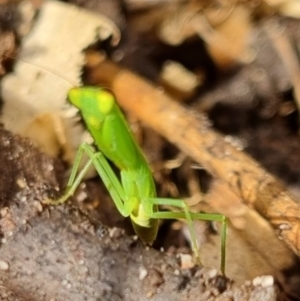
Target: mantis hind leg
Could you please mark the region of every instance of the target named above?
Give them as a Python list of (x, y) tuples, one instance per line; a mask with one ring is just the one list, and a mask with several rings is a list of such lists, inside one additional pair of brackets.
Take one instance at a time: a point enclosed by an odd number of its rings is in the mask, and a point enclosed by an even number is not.
[(199, 249), (196, 238), (195, 229), (193, 224), (193, 220), (216, 221), (221, 223), (221, 258), (220, 269), (223, 275), (225, 275), (226, 244), (226, 239), (227, 221), (225, 216), (220, 214), (204, 213), (194, 213), (190, 212), (188, 205), (182, 200), (177, 200), (166, 198), (147, 198), (146, 201), (156, 205), (162, 205), (171, 206), (179, 208), (183, 210), (183, 212), (157, 211), (150, 213), (151, 218), (164, 219), (183, 219), (187, 220), (188, 227), (191, 235), (191, 241), (192, 249), (196, 257), (196, 260), (200, 263)]

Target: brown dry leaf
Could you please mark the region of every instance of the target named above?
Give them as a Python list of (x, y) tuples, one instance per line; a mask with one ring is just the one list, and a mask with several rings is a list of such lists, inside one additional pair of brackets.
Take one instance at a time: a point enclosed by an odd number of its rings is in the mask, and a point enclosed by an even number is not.
[(229, 67), (236, 62), (244, 63), (248, 63), (254, 59), (254, 54), (250, 47), (250, 34), (253, 28), (251, 16), (251, 10), (246, 5), (236, 5), (232, 6), (232, 10), (228, 12), (228, 17), (221, 22), (219, 21), (215, 26), (209, 18), (210, 12), (208, 8), (205, 12), (208, 24), (211, 24), (211, 30), (208, 30), (208, 27), (204, 24), (200, 23), (204, 21), (199, 18), (199, 25), (196, 18), (193, 22), (195, 29), (202, 39), (203, 38), (207, 44), (210, 54), (218, 66), (224, 68)]
[[(190, 208), (195, 212), (216, 212), (226, 215), (230, 221), (227, 238), (226, 272), (228, 276), (233, 278), (240, 283), (250, 278), (265, 274), (276, 275), (277, 278), (284, 279), (280, 271), (286, 269), (294, 264), (294, 257), (286, 245), (279, 240), (268, 222), (258, 214), (255, 210), (251, 209), (244, 204), (241, 198), (231, 191), (225, 182), (214, 180), (207, 194), (204, 195), (199, 203)], [(205, 243), (201, 242), (201, 257), (207, 266), (217, 266), (220, 260), (221, 224), (215, 223), (218, 230), (218, 235), (211, 235), (206, 239)]]
[(198, 35), (206, 42), (210, 54), (219, 66), (225, 68), (237, 62), (247, 63), (253, 59), (253, 53), (249, 46), (249, 37), (253, 26), (251, 18), (252, 11), (246, 4), (236, 4), (231, 2), (215, 9), (213, 5), (204, 7), (193, 5), (188, 5), (181, 7), (173, 8), (161, 24), (159, 30), (159, 35), (163, 41), (172, 45), (177, 45), (182, 43), (189, 38)]

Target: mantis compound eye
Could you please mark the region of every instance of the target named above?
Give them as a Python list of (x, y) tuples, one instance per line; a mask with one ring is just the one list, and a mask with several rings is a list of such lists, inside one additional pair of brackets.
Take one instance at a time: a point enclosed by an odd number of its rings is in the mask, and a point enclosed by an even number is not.
[(103, 113), (109, 113), (112, 108), (115, 102), (115, 100), (112, 94), (104, 90), (101, 90), (101, 91), (97, 93), (97, 95), (96, 99), (99, 111), (100, 111)]

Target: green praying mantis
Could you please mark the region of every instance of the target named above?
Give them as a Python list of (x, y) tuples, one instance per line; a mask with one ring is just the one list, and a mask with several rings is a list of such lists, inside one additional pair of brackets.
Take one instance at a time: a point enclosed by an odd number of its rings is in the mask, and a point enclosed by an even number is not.
[[(50, 202), (54, 204), (62, 204), (73, 194), (83, 179), (89, 168), (93, 165), (107, 189), (119, 212), (125, 217), (130, 217), (135, 232), (143, 242), (151, 245), (157, 236), (159, 219), (186, 219), (190, 233), (192, 250), (195, 255), (196, 262), (200, 264), (200, 260), (193, 220), (217, 221), (222, 223), (221, 238), (221, 257), (220, 270), (225, 276), (226, 227), (226, 218), (221, 214), (192, 213), (184, 200), (157, 197), (155, 185), (150, 168), (140, 148), (135, 140), (127, 122), (119, 107), (113, 94), (103, 88), (89, 87), (79, 87), (70, 89), (68, 96), (69, 101), (79, 110), (88, 129), (93, 138), (97, 150), (87, 143), (83, 143), (78, 150), (65, 193), (57, 200)], [(85, 166), (79, 171), (80, 160), (85, 152), (90, 157)], [(165, 205), (177, 208), (180, 212), (166, 211), (160, 211), (159, 205)], [(116, 175), (111, 166), (110, 161), (120, 170), (120, 176)]]

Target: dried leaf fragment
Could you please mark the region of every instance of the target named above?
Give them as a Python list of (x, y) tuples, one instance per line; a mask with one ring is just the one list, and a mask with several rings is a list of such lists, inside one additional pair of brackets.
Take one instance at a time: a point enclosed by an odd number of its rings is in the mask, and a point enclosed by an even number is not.
[[(120, 36), (118, 29), (108, 18), (65, 3), (52, 0), (44, 3), (41, 9), (36, 25), (30, 34), (24, 39), (20, 53), (21, 60), (16, 64), (14, 73), (5, 77), (2, 82), (2, 95), (4, 102), (1, 120), (7, 129), (19, 134), (29, 137), (42, 145), (43, 150), (52, 149), (48, 154), (57, 155), (63, 148), (65, 159), (71, 163), (78, 145), (87, 137), (83, 133), (83, 128), (77, 124), (76, 109), (66, 103), (67, 91), (73, 86), (79, 86), (81, 82), (81, 69), (85, 61), (82, 50), (99, 39), (103, 39), (112, 35), (112, 43), (118, 43)], [(47, 126), (44, 134), (39, 131), (38, 138), (34, 138), (35, 133), (34, 126), (41, 122), (48, 123), (47, 117), (52, 114), (64, 120), (61, 124), (70, 123), (64, 130), (60, 129), (55, 132), (63, 134), (52, 140), (55, 145), (44, 144), (42, 140), (43, 135), (47, 136)]]

